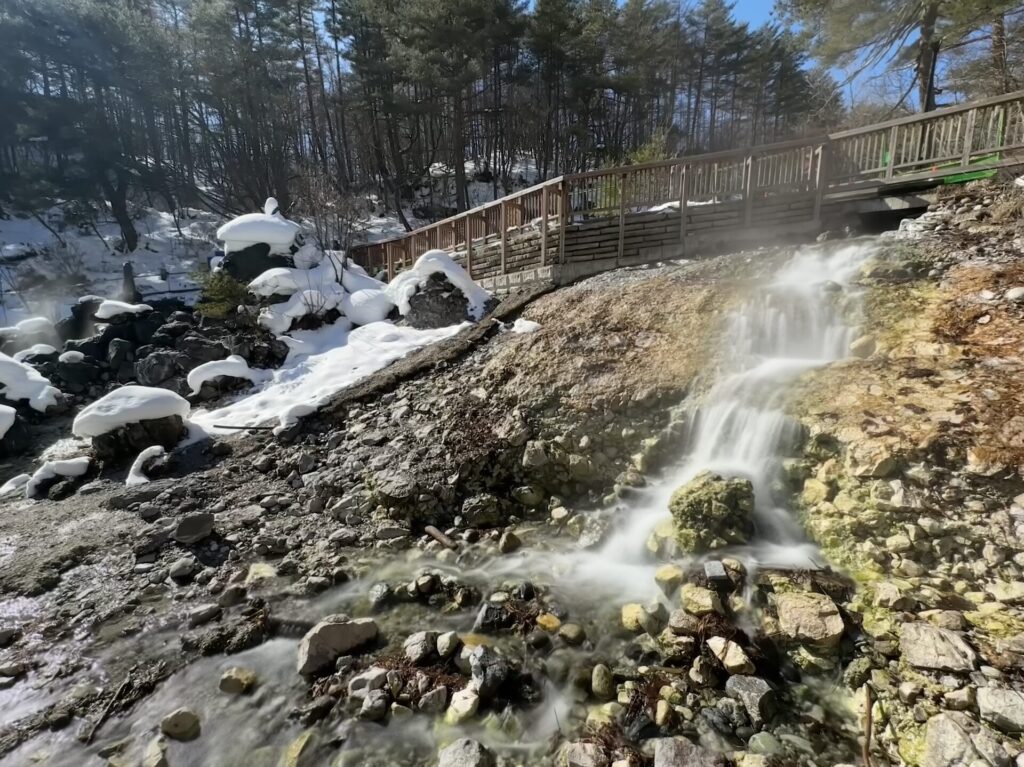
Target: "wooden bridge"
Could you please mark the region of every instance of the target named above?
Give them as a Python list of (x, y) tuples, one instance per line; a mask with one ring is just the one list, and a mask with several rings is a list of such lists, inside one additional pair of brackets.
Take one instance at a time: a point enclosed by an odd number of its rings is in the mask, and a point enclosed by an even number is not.
[(608, 269), (769, 242), (806, 238), (888, 198), (899, 207), (914, 207), (907, 197), (930, 187), (991, 175), (998, 168), (1024, 163), (1024, 90), (1019, 92), (837, 133), (774, 144), (561, 176), (389, 240), (352, 248), (353, 258), (373, 272), (386, 268), (391, 277), (429, 248), (447, 249), (482, 285), (500, 291), (540, 279), (563, 283)]

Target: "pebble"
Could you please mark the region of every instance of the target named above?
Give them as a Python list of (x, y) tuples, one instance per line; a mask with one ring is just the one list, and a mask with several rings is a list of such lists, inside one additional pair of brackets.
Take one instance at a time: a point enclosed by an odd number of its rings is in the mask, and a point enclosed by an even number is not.
[(201, 729), (199, 716), (189, 708), (183, 707), (172, 712), (163, 718), (160, 725), (161, 732), (169, 738), (180, 741), (190, 741), (199, 737)]
[(223, 692), (231, 694), (245, 694), (251, 691), (257, 684), (258, 678), (255, 672), (249, 669), (242, 667), (230, 667), (222, 674), (219, 684), (219, 689)]

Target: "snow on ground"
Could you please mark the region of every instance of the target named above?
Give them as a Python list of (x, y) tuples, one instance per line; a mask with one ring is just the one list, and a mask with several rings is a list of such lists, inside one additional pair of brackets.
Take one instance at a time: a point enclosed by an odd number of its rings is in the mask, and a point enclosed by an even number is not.
[(17, 413), (15, 409), (5, 405), (0, 405), (0, 439), (4, 439), (3, 438), (14, 423)]
[(31, 479), (31, 475), (24, 473), (15, 476), (5, 482), (0, 488), (0, 497), (22, 490)]
[(540, 324), (534, 321), (523, 318), (519, 318), (511, 325), (510, 332), (517, 334), (528, 334), (540, 330), (541, 326)]
[(32, 498), (38, 486), (44, 482), (59, 477), (77, 477), (83, 475), (88, 470), (91, 460), (87, 455), (76, 458), (46, 462), (42, 464), (25, 484), (25, 493), (27, 498)]
[(72, 433), (78, 437), (97, 437), (127, 424), (177, 415), (186, 418), (189, 412), (189, 403), (179, 395), (169, 390), (137, 385), (126, 385), (112, 391), (81, 410), (73, 422)]
[(236, 426), (256, 426), (276, 417), (280, 428), (287, 428), (325, 404), (332, 395), (419, 348), (455, 335), (465, 324), (430, 331), (396, 326), (388, 322), (377, 322), (351, 330), (348, 322), (340, 322), (314, 331), (300, 331), (292, 334), (302, 351), (294, 350), (281, 368), (271, 371), (274, 377), (253, 393), (212, 411), (196, 410), (190, 417), (190, 423), (211, 434), (236, 432), (215, 427), (218, 425)]
[(26, 400), (33, 409), (42, 412), (56, 404), (59, 390), (50, 385), (49, 381), (30, 366), (14, 359), (6, 354), (0, 353), (0, 395), (11, 401)]
[(409, 300), (425, 282), (431, 274), (439, 272), (444, 274), (452, 284), (464, 294), (469, 302), (468, 313), (473, 320), (479, 320), (484, 314), (490, 294), (474, 282), (462, 267), (456, 263), (448, 253), (442, 250), (429, 250), (418, 259), (412, 268), (396, 276), (388, 286), (388, 294), (403, 316), (410, 310)]
[(257, 384), (268, 379), (271, 371), (260, 369), (251, 369), (244, 358), (238, 355), (230, 355), (226, 359), (212, 361), (200, 365), (189, 372), (186, 379), (192, 394), (198, 393), (204, 383), (215, 378), (223, 376), (245, 379)]
[(134, 486), (149, 483), (150, 479), (145, 475), (144, 470), (145, 463), (150, 460), (164, 455), (166, 451), (161, 445), (155, 445), (146, 448), (140, 452), (134, 461), (131, 466), (125, 482), (126, 486)]

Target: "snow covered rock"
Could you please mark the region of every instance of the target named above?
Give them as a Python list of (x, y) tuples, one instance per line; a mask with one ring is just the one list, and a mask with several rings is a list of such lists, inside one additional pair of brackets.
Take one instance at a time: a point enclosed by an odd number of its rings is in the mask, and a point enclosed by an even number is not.
[(57, 398), (60, 393), (49, 381), (28, 365), (18, 361), (7, 355), (0, 352), (0, 398), (12, 402), (27, 400), (30, 407), (40, 412), (57, 405)]
[(115, 390), (84, 408), (75, 419), (72, 430), (76, 436), (92, 438), (94, 451), (100, 460), (114, 460), (155, 445), (171, 450), (185, 435), (184, 419), (189, 413), (189, 404), (185, 399), (168, 390), (135, 385), (127, 385)]
[[(396, 276), (388, 286), (388, 293), (402, 315), (408, 319), (412, 308), (411, 299), (420, 292), (428, 288), (428, 282), (432, 275), (439, 274), (457, 291), (461, 293), (466, 303), (465, 313), (457, 322), (468, 320), (479, 321), (493, 305), (494, 299), (489, 293), (474, 282), (460, 265), (454, 261), (449, 254), (441, 250), (429, 250), (420, 257), (412, 268)], [(435, 290), (444, 289), (444, 282), (436, 279), (432, 281)], [(414, 327), (438, 327), (427, 325), (414, 325)]]
[(53, 346), (43, 343), (39, 343), (33, 345), (18, 352), (13, 355), (13, 359), (19, 362), (25, 362), (29, 364), (34, 364), (38, 362), (43, 358), (50, 360), (56, 360), (58, 356), (58, 352)]
[(141, 451), (132, 464), (125, 482), (126, 486), (134, 486), (148, 483), (150, 480), (145, 472), (148, 464), (164, 456), (167, 452), (162, 445), (153, 445)]
[(190, 372), (187, 377), (187, 382), (193, 395), (199, 394), (204, 384), (219, 378), (245, 379), (253, 383), (259, 383), (268, 379), (271, 375), (269, 371), (251, 369), (245, 359), (238, 355), (231, 355), (225, 359), (208, 362), (197, 367)]
[(20, 455), (27, 449), (30, 443), (30, 435), (27, 425), (14, 408), (4, 405), (0, 405), (0, 458)]
[(341, 302), (341, 310), (354, 325), (365, 325), (375, 322), (380, 322), (388, 318), (394, 308), (394, 304), (384, 289), (365, 288), (345, 295)]
[(297, 223), (290, 221), (279, 214), (271, 215), (264, 213), (250, 213), (238, 217), (217, 229), (217, 239), (224, 241), (226, 254), (237, 252), (255, 244), (265, 244), (271, 247), (269, 252), (276, 254), (287, 253), (302, 230)]
[(343, 288), (338, 283), (328, 282), (319, 289), (311, 289), (295, 292), (287, 302), (262, 309), (258, 321), (260, 325), (276, 335), (282, 335), (291, 328), (293, 321), (308, 316), (322, 316), (339, 305), (344, 295)]
[(101, 302), (94, 314), (96, 320), (108, 321), (125, 318), (133, 318), (139, 315), (146, 314), (153, 311), (152, 307), (146, 304), (134, 304), (121, 301), (108, 299)]
[(91, 464), (91, 459), (86, 456), (76, 458), (45, 462), (31, 477), (25, 485), (25, 492), (26, 498), (35, 499), (46, 497), (50, 489), (64, 478), (75, 478), (83, 476), (88, 470)]

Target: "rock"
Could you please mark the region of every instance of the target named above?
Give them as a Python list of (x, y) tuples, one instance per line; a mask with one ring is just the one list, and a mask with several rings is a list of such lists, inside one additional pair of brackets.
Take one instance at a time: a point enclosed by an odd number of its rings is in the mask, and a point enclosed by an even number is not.
[(621, 622), (624, 628), (629, 631), (635, 633), (641, 633), (646, 632), (652, 634), (656, 634), (659, 628), (657, 624), (640, 603), (629, 603), (622, 606), (621, 611)]
[(203, 604), (189, 611), (188, 616), (188, 627), (193, 628), (205, 624), (219, 617), (222, 612), (222, 608), (216, 604)]
[(482, 699), (490, 699), (511, 674), (511, 667), (507, 660), (497, 653), (497, 651), (485, 645), (480, 645), (473, 649), (469, 658), (471, 680), (470, 684), (479, 694)]
[(654, 741), (654, 767), (725, 767), (726, 763), (721, 755), (708, 752), (684, 738), (659, 738)]
[(101, 461), (115, 461), (133, 459), (143, 450), (148, 447), (159, 445), (170, 451), (188, 434), (182, 418), (178, 414), (161, 418), (157, 418), (129, 424), (93, 438), (92, 445), (96, 457)]
[(404, 316), (409, 325), (418, 329), (428, 329), (446, 327), (464, 322), (468, 317), (469, 302), (465, 295), (440, 272), (435, 272), (426, 279), (409, 299), (409, 308)]
[(1024, 694), (1016, 690), (991, 687), (984, 687), (977, 690), (977, 699), (979, 711), (982, 719), (1007, 734), (1016, 736), (1024, 732)]
[(447, 700), (447, 696), (448, 692), (446, 686), (440, 685), (425, 693), (420, 698), (417, 707), (421, 712), (437, 714), (444, 710)]
[(32, 442), (32, 436), (28, 425), (20, 414), (15, 413), (14, 421), (0, 439), (0, 458), (20, 456), (25, 454)]
[(730, 677), (726, 682), (725, 689), (727, 696), (740, 701), (746, 710), (751, 721), (756, 729), (772, 718), (777, 706), (777, 695), (768, 682), (758, 677), (743, 675), (736, 675)]
[(386, 683), (388, 674), (387, 670), (379, 667), (371, 667), (365, 671), (352, 677), (349, 681), (347, 690), (349, 698), (358, 699), (364, 698), (371, 691), (382, 689)]
[(558, 763), (563, 767), (608, 767), (610, 760), (604, 748), (596, 743), (578, 741), (566, 744), (561, 753), (561, 758)]
[(189, 708), (183, 707), (172, 712), (163, 718), (160, 725), (162, 733), (172, 739), (180, 741), (190, 741), (196, 739), (200, 734), (201, 729), (199, 716)]
[(543, 442), (537, 441), (529, 441), (525, 444), (521, 463), (524, 469), (537, 469), (545, 466), (549, 461)]
[(480, 697), (476, 690), (471, 687), (453, 693), (445, 717), (445, 723), (452, 725), (460, 724), (472, 718), (476, 713), (479, 707)]
[(912, 622), (902, 625), (900, 636), (900, 650), (904, 660), (913, 667), (928, 669), (958, 672), (972, 672), (977, 666), (977, 655), (958, 633), (922, 622)]
[(681, 602), (684, 609), (695, 616), (701, 616), (714, 613), (724, 614), (724, 608), (717, 593), (706, 588), (687, 583), (683, 585), (680, 592)]
[(461, 643), (458, 633), (453, 631), (440, 634), (437, 638), (436, 649), (438, 654), (442, 659), (446, 659), (454, 654)]
[(670, 499), (669, 506), (675, 526), (675, 541), (683, 553), (698, 553), (727, 545), (745, 543), (754, 530), (752, 515), (754, 507), (753, 487), (749, 480), (736, 478), (726, 479), (708, 472), (703, 472), (675, 491)]
[(1008, 289), (1004, 294), (1004, 298), (1008, 301), (1015, 302), (1024, 302), (1024, 287), (1019, 286)]
[(572, 646), (577, 646), (582, 644), (586, 639), (586, 633), (581, 625), (574, 623), (565, 623), (558, 629), (558, 635), (563, 641)]
[(754, 665), (747, 656), (743, 649), (736, 643), (721, 637), (712, 637), (707, 640), (707, 646), (718, 659), (729, 674), (751, 674), (755, 669)]
[(263, 243), (255, 243), (244, 248), (230, 252), (226, 255), (221, 263), (222, 269), (235, 280), (247, 284), (269, 269), (281, 267), (294, 267), (294, 260), (288, 256), (270, 254), (270, 245)]
[(522, 544), (519, 538), (512, 531), (506, 530), (501, 536), (498, 542), (498, 549), (501, 553), (506, 554), (514, 552), (520, 548)]
[(675, 610), (670, 614), (669, 621), (669, 628), (676, 636), (693, 636), (700, 632), (701, 628), (701, 622), (699, 618), (693, 614), (684, 610)]
[(682, 569), (676, 565), (671, 564), (667, 564), (658, 568), (655, 572), (655, 581), (661, 590), (670, 598), (680, 586), (684, 579), (684, 574)]
[(135, 362), (135, 378), (138, 383), (145, 386), (159, 386), (174, 378), (182, 376), (188, 371), (188, 358), (183, 353), (170, 350), (156, 350)]
[(246, 694), (256, 687), (258, 679), (256, 673), (249, 669), (242, 667), (231, 667), (222, 674), (219, 684), (219, 689), (223, 692), (231, 694)]
[(403, 648), (406, 658), (412, 663), (417, 665), (425, 661), (433, 655), (436, 649), (438, 636), (437, 632), (429, 631), (421, 631), (413, 634), (408, 637), (403, 644)]
[(608, 666), (601, 664), (596, 664), (592, 670), (591, 679), (591, 689), (595, 697), (606, 701), (613, 700), (616, 696), (616, 687), (614, 678)]
[(461, 738), (440, 751), (438, 755), (438, 767), (494, 767), (495, 763), (494, 755), (485, 747), (478, 742), (469, 738)]
[(780, 627), (783, 634), (792, 641), (828, 648), (837, 646), (844, 632), (843, 620), (835, 603), (827, 595), (807, 592), (791, 592), (776, 595), (776, 604)]
[(505, 520), (500, 501), (496, 496), (489, 494), (480, 494), (466, 499), (462, 504), (461, 514), (469, 527), (493, 527), (502, 524)]
[(214, 514), (200, 513), (187, 514), (179, 520), (172, 536), (177, 542), (188, 545), (196, 543), (208, 537), (213, 532)]
[(389, 696), (383, 689), (369, 690), (363, 699), (361, 707), (358, 713), (359, 718), (371, 721), (378, 721), (384, 718), (387, 714), (389, 706)]
[(305, 675), (315, 673), (333, 664), (336, 658), (373, 640), (378, 636), (378, 627), (375, 621), (369, 618), (351, 619), (343, 615), (335, 615), (322, 620), (306, 633), (299, 644), (297, 668), (298, 673)]
[(920, 762), (921, 767), (961, 767), (978, 765), (1005, 764), (1005, 753), (1000, 742), (992, 733), (965, 714), (950, 712), (933, 716), (928, 720), (925, 733), (923, 757)]
[(197, 564), (195, 558), (191, 555), (180, 558), (173, 563), (167, 571), (169, 576), (173, 579), (183, 581), (191, 578), (197, 568)]

